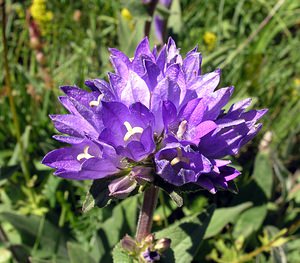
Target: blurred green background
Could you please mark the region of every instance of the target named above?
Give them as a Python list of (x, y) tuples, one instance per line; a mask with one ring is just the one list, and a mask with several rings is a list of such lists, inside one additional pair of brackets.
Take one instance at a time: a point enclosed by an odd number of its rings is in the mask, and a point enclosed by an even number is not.
[[(91, 183), (65, 180), (52, 176), (53, 171), (43, 166), (40, 162), (45, 153), (62, 146), (51, 138), (55, 131), (47, 115), (64, 112), (56, 97), (62, 94), (58, 86), (75, 84), (82, 87), (85, 79), (96, 78), (107, 78), (107, 72), (112, 70), (109, 60), (108, 47), (117, 47), (132, 57), (136, 45), (143, 36), (143, 26), (148, 17), (142, 1), (70, 0), (6, 1), (6, 29), (11, 87), (5, 84), (4, 45), (0, 42), (0, 256), (0, 262), (73, 262), (112, 262), (111, 250), (126, 233), (134, 235), (140, 197), (133, 197), (119, 203), (113, 203), (103, 209), (94, 209), (84, 214), (80, 208)], [(192, 256), (196, 262), (300, 262), (300, 143), (300, 2), (296, 0), (181, 0), (174, 0), (170, 11), (158, 7), (156, 13), (168, 19), (168, 33), (175, 39), (183, 54), (198, 44), (203, 57), (202, 72), (206, 73), (218, 67), (222, 68), (222, 86), (235, 85), (235, 91), (232, 101), (252, 96), (254, 108), (269, 108), (269, 112), (263, 120), (264, 127), (255, 140), (246, 146), (233, 161), (243, 174), (236, 181), (240, 193), (218, 192), (215, 196), (202, 191), (184, 196), (184, 206), (178, 209), (167, 196), (161, 193), (154, 219), (154, 230), (157, 231), (184, 217), (197, 214), (213, 202), (217, 207), (200, 247)], [(41, 30), (40, 34), (34, 33), (33, 20)], [(151, 45), (158, 44), (151, 31)], [(14, 102), (16, 112), (8, 99)]]

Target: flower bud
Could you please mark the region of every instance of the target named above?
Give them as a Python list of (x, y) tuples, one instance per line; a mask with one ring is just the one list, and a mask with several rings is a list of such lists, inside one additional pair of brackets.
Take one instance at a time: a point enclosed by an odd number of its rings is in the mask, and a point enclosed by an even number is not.
[(36, 53), (36, 60), (42, 65), (44, 65), (46, 63), (46, 59), (43, 53), (39, 51), (39, 52)]
[(121, 241), (121, 247), (128, 252), (134, 253), (136, 249), (136, 242), (133, 238), (126, 234)]
[(127, 197), (136, 187), (137, 186), (137, 182), (129, 176), (127, 175), (122, 177), (121, 177), (114, 180), (108, 185), (108, 189), (109, 189), (110, 193), (109, 195), (119, 199), (123, 199)]
[(132, 177), (141, 185), (142, 185), (148, 182), (152, 182), (154, 180), (153, 176), (153, 172), (152, 168), (148, 167), (136, 166), (131, 170), (130, 175)]
[(79, 22), (81, 18), (82, 13), (81, 12), (80, 10), (75, 10), (73, 14), (73, 19), (75, 22)]
[(40, 47), (42, 46), (38, 37), (34, 36), (33, 35), (30, 39), (30, 44), (31, 48), (36, 49), (42, 48)]
[(171, 240), (172, 239), (165, 238), (161, 238), (163, 239), (159, 239), (156, 243), (154, 247), (154, 249), (160, 251), (158, 252), (162, 252), (170, 248)]
[(153, 243), (155, 239), (155, 235), (154, 234), (150, 234), (146, 236), (144, 240), (145, 244), (146, 243), (152, 244)]

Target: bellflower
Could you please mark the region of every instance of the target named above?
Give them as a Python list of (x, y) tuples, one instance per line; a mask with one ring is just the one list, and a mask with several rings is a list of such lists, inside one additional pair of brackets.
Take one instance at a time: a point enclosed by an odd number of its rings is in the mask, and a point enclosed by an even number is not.
[(234, 87), (218, 88), (221, 73), (219, 69), (202, 75), (201, 68), (201, 54), (195, 48), (182, 57), (172, 38), (160, 50), (150, 49), (148, 39), (144, 38), (139, 44), (132, 59), (117, 49), (110, 49), (110, 57), (115, 73), (108, 73), (108, 81), (97, 79), (85, 81), (86, 86), (90, 88), (90, 93), (73, 85), (60, 88), (66, 94), (59, 99), (70, 114), (50, 116), (57, 130), (66, 135), (57, 135), (53, 138), (72, 146), (55, 150), (47, 154), (43, 160), (44, 164), (56, 169), (55, 175), (62, 177), (79, 180), (88, 179), (104, 179), (112, 181), (109, 187), (110, 195), (119, 198), (124, 198), (140, 185), (153, 183), (159, 186), (161, 182), (177, 189), (189, 185), (215, 193), (219, 189), (228, 189), (228, 183), (241, 173), (229, 165), (230, 161), (223, 158), (238, 153), (241, 147), (253, 138), (262, 127), (257, 122), (268, 110), (245, 110), (251, 105), (251, 100), (247, 99), (234, 103), (227, 112), (223, 109), (233, 94)]

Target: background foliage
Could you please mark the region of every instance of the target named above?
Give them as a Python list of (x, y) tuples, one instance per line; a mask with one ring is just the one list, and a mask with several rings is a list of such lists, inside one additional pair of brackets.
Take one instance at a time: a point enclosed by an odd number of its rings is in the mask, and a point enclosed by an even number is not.
[[(236, 181), (240, 193), (219, 192), (215, 195), (202, 192), (184, 196), (184, 207), (178, 208), (165, 194), (161, 193), (154, 219), (154, 229), (159, 237), (172, 236), (172, 249), (164, 260), (168, 262), (175, 259), (179, 262), (290, 262), (300, 262), (300, 222), (300, 153), (299, 149), (300, 133), (300, 3), (296, 0), (219, 0), (174, 0), (170, 12), (162, 9), (155, 11), (169, 18), (169, 34), (173, 36), (184, 53), (198, 44), (204, 58), (202, 70), (207, 72), (218, 67), (222, 67), (222, 86), (234, 84), (236, 88), (232, 102), (247, 97), (253, 98), (255, 108), (269, 108), (269, 112), (263, 121), (264, 127), (257, 138), (232, 161), (243, 173)], [(37, 50), (31, 43), (25, 10), (31, 7), (32, 1), (6, 1), (8, 48), (8, 56), (12, 87), (12, 94), (16, 107), (21, 139), (17, 141), (18, 132), (13, 122), (13, 112), (8, 100), (9, 90), (4, 83), (4, 69), (0, 75), (0, 262), (73, 262), (112, 262), (112, 249), (126, 233), (134, 235), (140, 197), (133, 197), (119, 203), (113, 203), (103, 209), (93, 209), (86, 213), (82, 212), (81, 207), (90, 183), (64, 180), (53, 176), (51, 171), (39, 163), (46, 152), (61, 146), (50, 137), (55, 133), (47, 114), (63, 112), (56, 97), (62, 94), (58, 87), (62, 85), (75, 84), (82, 87), (85, 79), (98, 77), (105, 78), (108, 71), (112, 70), (109, 60), (107, 47), (118, 47), (130, 55), (134, 52), (133, 48), (143, 35), (142, 25), (147, 18), (146, 11), (139, 1), (71, 0), (58, 0), (46, 2), (46, 12), (53, 13), (43, 23), (42, 42), (42, 64), (37, 55)], [(129, 262), (125, 255), (119, 251), (117, 247), (114, 251), (114, 262)], [(0, 69), (4, 68), (3, 43), (0, 43)], [(150, 41), (155, 44), (153, 36)]]

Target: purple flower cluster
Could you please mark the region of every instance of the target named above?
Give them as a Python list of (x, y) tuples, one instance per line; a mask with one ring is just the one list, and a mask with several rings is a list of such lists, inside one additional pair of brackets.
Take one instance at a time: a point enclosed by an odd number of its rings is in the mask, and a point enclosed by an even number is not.
[(56, 169), (55, 175), (65, 178), (80, 180), (88, 179), (111, 178), (112, 184), (109, 188), (112, 196), (123, 198), (139, 185), (155, 182), (158, 177), (171, 186), (180, 187), (189, 183), (214, 193), (219, 189), (227, 189), (229, 182), (241, 173), (229, 165), (231, 161), (221, 159), (226, 156), (237, 154), (240, 148), (255, 136), (261, 128), (261, 124), (255, 124), (268, 110), (246, 110), (252, 101), (248, 98), (232, 105), (227, 112), (222, 109), (227, 104), (233, 92), (233, 87), (216, 89), (220, 80), (220, 70), (201, 75), (201, 55), (196, 48), (187, 53), (184, 59), (172, 39), (159, 51), (150, 49), (148, 39), (144, 38), (139, 44), (132, 59), (117, 49), (110, 49), (112, 64), (116, 73), (108, 73), (108, 82), (98, 79), (85, 81), (86, 86), (90, 88), (91, 93), (75, 86), (65, 86), (61, 88), (66, 95), (58, 98), (70, 114), (50, 116), (57, 130), (67, 136), (57, 134), (54, 138), (71, 146), (55, 150), (47, 154), (43, 160), (44, 164)]

